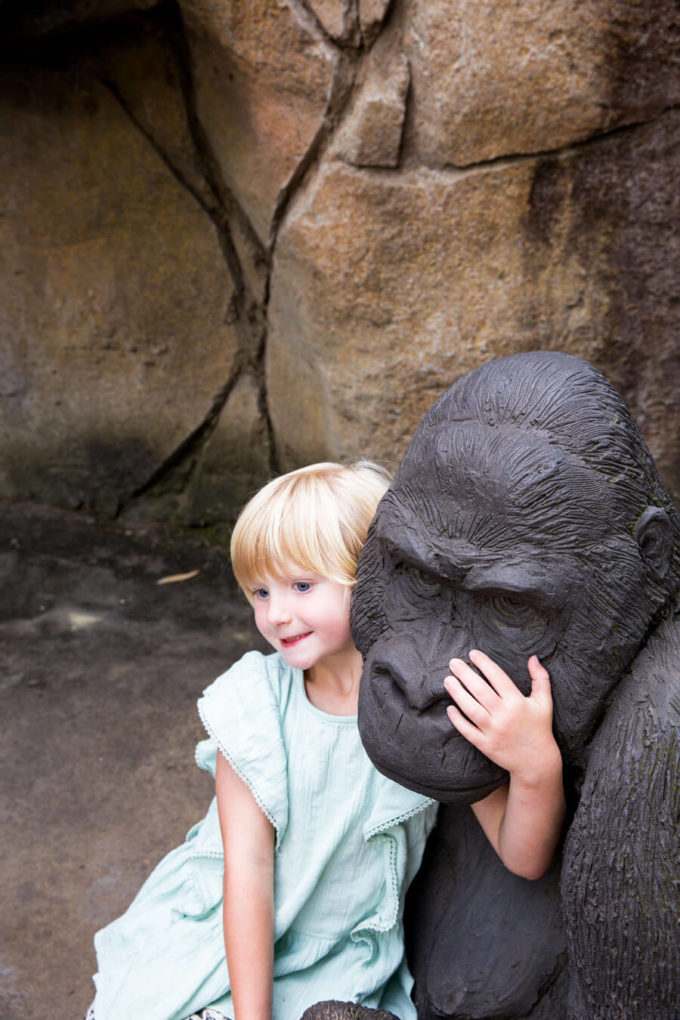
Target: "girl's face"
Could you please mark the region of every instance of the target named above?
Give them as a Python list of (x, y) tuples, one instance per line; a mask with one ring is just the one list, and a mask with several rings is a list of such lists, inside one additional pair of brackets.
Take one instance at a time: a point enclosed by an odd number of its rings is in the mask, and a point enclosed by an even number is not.
[(346, 586), (309, 571), (298, 571), (293, 564), (287, 564), (281, 577), (265, 575), (258, 586), (253, 588), (255, 620), (258, 630), (289, 665), (305, 670), (326, 659), (355, 650), (349, 624), (349, 590)]

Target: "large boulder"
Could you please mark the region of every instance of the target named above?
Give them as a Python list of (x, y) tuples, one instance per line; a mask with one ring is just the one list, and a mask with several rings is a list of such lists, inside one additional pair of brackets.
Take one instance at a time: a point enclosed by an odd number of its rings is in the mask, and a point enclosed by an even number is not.
[(290, 5), (272, 0), (251, 0), (244, 4), (181, 0), (194, 69), (198, 113), (228, 188), (246, 213), (262, 243), (267, 244), (282, 194), (321, 129), (333, 86), (337, 55), (322, 34), (301, 23)]
[(0, 219), (0, 300), (3, 341), (0, 357), (0, 391), (2, 395), (0, 493), (11, 498), (32, 498), (75, 506), (86, 504), (114, 513), (119, 502), (146, 484), (193, 431), (200, 427), (232, 370), (238, 342), (227, 312), (235, 288), (224, 264), (213, 224), (124, 108), (114, 91), (92, 75), (33, 68), (4, 71), (1, 89), (0, 116), (3, 215)]
[(680, 495), (677, 230), (680, 51), (672, 0), (646, 5), (633, 0), (539, 3), (391, 0), (181, 0), (176, 7), (144, 0), (34, 2), (0, 1), (4, 62), (0, 118), (3, 182), (0, 387), (0, 494), (208, 525), (231, 520), (244, 497), (274, 472), (314, 459), (371, 456), (394, 466), (424, 409), (457, 376), (485, 359), (531, 348), (561, 349), (584, 356), (606, 371), (639, 419), (669, 487)]
[(483, 172), (443, 174), (412, 166), (390, 176), (366, 172), (329, 158), (293, 210), (279, 236), (271, 292), (267, 387), (279, 458), (285, 468), (329, 451), (344, 458), (367, 452), (391, 464), (395, 451), (404, 448), (417, 419), (452, 379), (490, 357), (536, 348), (559, 349), (583, 355), (608, 369), (653, 438), (665, 474), (680, 489), (678, 467), (677, 336), (680, 323), (669, 277), (677, 264), (678, 164), (679, 117), (672, 113), (650, 125), (565, 154), (489, 165)]
[(654, 5), (624, 0), (609, 5), (599, 0), (558, 0), (548, 5), (539, 0), (492, 0), (482, 4), (469, 0), (407, 0), (405, 7), (404, 47), (412, 66), (414, 94), (413, 137), (419, 160), (431, 166), (468, 166), (501, 157), (553, 151), (624, 125), (651, 119), (678, 101), (680, 90), (675, 6), (666, 0)]

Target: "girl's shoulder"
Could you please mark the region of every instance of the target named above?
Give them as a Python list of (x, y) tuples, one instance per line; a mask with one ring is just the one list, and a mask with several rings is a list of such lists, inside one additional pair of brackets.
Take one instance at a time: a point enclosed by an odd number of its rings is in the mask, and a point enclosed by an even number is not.
[(196, 750), (196, 763), (215, 775), (217, 752), (221, 752), (238, 775), (247, 783), (261, 807), (276, 829), (278, 842), (286, 825), (287, 807), (286, 754), (282, 735), (281, 720), (282, 710), (294, 681), (294, 674), (278, 654), (266, 655), (253, 650), (245, 655), (204, 690), (198, 702), (198, 712), (207, 734), (207, 739), (199, 743)]
[(286, 664), (277, 653), (265, 655), (261, 652), (248, 652), (206, 687), (198, 703), (199, 713), (204, 724), (213, 716), (217, 720), (224, 718), (225, 714), (243, 716), (246, 723), (252, 718), (254, 723), (264, 712), (266, 722), (270, 713), (279, 716), (289, 702), (296, 680), (296, 671)]
[(282, 710), (288, 698), (294, 678), (293, 672), (278, 654), (265, 655), (257, 650), (247, 653), (207, 687), (198, 701), (198, 713), (207, 731), (220, 745), (223, 737), (233, 734), (235, 728), (247, 740), (265, 734), (271, 738), (280, 736), (280, 723)]
[(294, 679), (294, 671), (286, 664), (278, 653), (274, 653), (266, 655), (258, 651), (249, 651), (205, 688), (199, 701), (199, 712), (202, 705), (224, 705), (234, 710), (240, 706), (245, 710), (250, 705), (255, 707), (262, 702), (273, 707), (282, 704), (287, 698)]

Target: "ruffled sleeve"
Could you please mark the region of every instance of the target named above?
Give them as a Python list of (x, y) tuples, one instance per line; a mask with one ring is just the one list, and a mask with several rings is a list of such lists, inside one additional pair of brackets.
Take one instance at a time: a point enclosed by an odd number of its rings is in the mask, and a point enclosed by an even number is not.
[(407, 821), (422, 813), (425, 824), (432, 828), (438, 804), (433, 800), (399, 785), (383, 776), (379, 792), (370, 815), (364, 826), (364, 838), (368, 840), (375, 836)]
[(365, 841), (375, 843), (383, 855), (385, 874), (382, 896), (374, 912), (353, 930), (351, 936), (353, 940), (375, 941), (377, 934), (392, 931), (402, 915), (405, 893), (420, 864), (428, 836), (435, 824), (438, 804), (432, 800), (405, 788), (381, 776), (379, 792), (363, 831)]
[(281, 701), (287, 694), (281, 690), (282, 674), (273, 661), (277, 656), (266, 657), (258, 652), (249, 652), (205, 690), (198, 704), (198, 713), (209, 736), (196, 747), (197, 765), (215, 774), (217, 750), (221, 751), (235, 772), (249, 787), (256, 801), (276, 830), (276, 846), (278, 850), (288, 822), (288, 792), (286, 755), (281, 730)]

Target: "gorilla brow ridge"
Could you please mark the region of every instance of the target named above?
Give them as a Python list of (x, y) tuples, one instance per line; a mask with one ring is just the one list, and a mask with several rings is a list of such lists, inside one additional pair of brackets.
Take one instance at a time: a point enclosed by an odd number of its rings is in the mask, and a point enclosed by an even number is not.
[[(424, 529), (440, 536), (450, 532), (450, 523), (443, 518), (440, 504), (435, 498), (434, 494), (423, 488), (421, 480), (417, 477), (415, 481), (406, 480), (402, 485), (391, 485), (384, 498), (380, 513), (385, 514), (386, 508), (391, 508), (402, 524), (422, 534)], [(418, 526), (414, 527), (416, 521)]]

